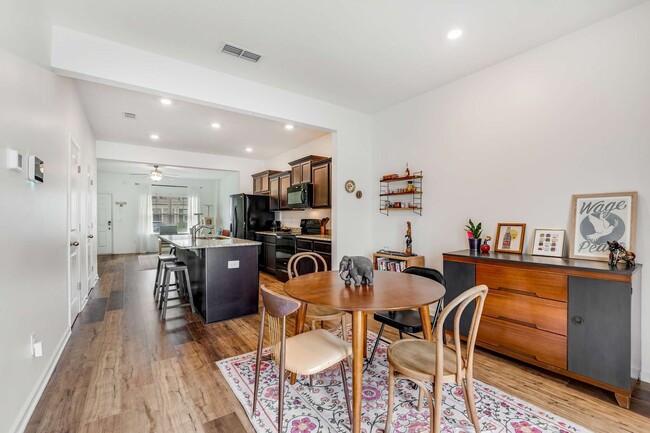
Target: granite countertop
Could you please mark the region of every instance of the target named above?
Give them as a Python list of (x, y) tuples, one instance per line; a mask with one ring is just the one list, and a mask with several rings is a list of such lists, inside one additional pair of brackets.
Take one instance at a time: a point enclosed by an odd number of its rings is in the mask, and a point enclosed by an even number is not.
[(294, 235), (297, 239), (316, 240), (331, 242), (331, 235), (305, 235), (298, 233), (293, 232), (271, 231), (259, 231), (255, 234), (265, 235), (269, 235), (273, 236), (278, 235)]
[(331, 235), (296, 235), (296, 238), (302, 239), (313, 240), (317, 240), (331, 242)]
[(181, 249), (200, 249), (226, 247), (231, 247), (252, 246), (261, 245), (261, 243), (256, 241), (243, 239), (219, 236), (197, 238), (194, 243), (190, 235), (161, 235), (159, 238)]

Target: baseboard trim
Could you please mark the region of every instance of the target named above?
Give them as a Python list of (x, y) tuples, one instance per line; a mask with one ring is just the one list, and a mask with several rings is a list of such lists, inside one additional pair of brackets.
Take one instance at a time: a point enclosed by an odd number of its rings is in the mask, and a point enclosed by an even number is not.
[(47, 384), (48, 383), (66, 345), (71, 335), (71, 329), (66, 327), (66, 330), (59, 342), (54, 353), (47, 366), (20, 412), (12, 427), (9, 431), (9, 433), (23, 433), (44, 391)]

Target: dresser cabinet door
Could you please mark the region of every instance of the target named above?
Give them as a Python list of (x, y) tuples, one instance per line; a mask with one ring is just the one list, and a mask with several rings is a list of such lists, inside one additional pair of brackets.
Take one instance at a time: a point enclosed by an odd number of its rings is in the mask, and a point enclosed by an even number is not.
[(569, 277), (568, 333), (568, 370), (575, 373), (624, 389), (630, 389), (631, 341), (631, 284), (577, 277)]
[[(445, 306), (449, 303), (463, 292), (475, 286), (476, 276), (475, 265), (470, 263), (463, 263), (459, 262), (445, 261), (443, 271), (446, 284), (445, 285), (446, 292), (444, 298)], [(465, 309), (460, 322), (460, 334), (467, 337), (474, 311), (474, 303), (470, 303)], [(449, 331), (453, 331), (453, 323), (456, 310), (455, 308), (447, 317), (444, 324), (444, 328)]]

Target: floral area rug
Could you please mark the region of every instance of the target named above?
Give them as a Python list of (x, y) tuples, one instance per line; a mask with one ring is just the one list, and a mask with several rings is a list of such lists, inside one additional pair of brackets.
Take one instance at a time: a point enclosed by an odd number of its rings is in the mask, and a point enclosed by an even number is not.
[[(286, 383), (283, 432), (298, 433), (324, 432), (349, 432), (350, 428), (339, 367), (335, 366), (311, 378), (314, 384), (310, 387), (308, 377), (300, 377), (294, 386)], [(589, 433), (587, 429), (527, 403), (475, 379), (475, 399), (482, 432), (505, 433)], [(260, 433), (277, 433), (278, 393), (278, 373), (276, 365), (271, 361), (263, 361), (261, 365), (260, 388), (255, 417), (251, 417), (254, 384), (255, 352), (217, 361), (218, 366), (247, 413), (256, 431)], [(387, 406), (388, 366), (386, 356), (387, 344), (382, 341), (377, 350), (372, 366), (364, 371), (363, 381), (362, 429), (366, 433), (379, 433), (384, 431)], [(426, 402), (421, 412), (416, 411), (418, 392), (408, 380), (397, 380), (394, 400), (393, 431), (398, 433), (429, 432), (429, 412)], [(445, 384), (443, 388), (442, 433), (475, 432), (466, 412), (462, 388), (453, 384)], [(368, 332), (369, 354), (377, 335)], [(351, 371), (347, 367), (347, 379), (351, 390)]]

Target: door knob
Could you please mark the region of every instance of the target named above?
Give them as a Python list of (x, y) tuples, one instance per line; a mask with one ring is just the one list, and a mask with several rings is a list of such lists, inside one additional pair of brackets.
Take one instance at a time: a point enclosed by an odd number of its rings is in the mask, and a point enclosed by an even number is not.
[(72, 241), (74, 242), (70, 242), (70, 246), (78, 246), (80, 245), (78, 241)]
[(88, 235), (88, 238), (91, 239), (95, 237), (91, 234), (92, 235)]
[(574, 324), (579, 325), (583, 323), (584, 321), (584, 319), (580, 316), (576, 315), (571, 318), (573, 319), (571, 319)]

